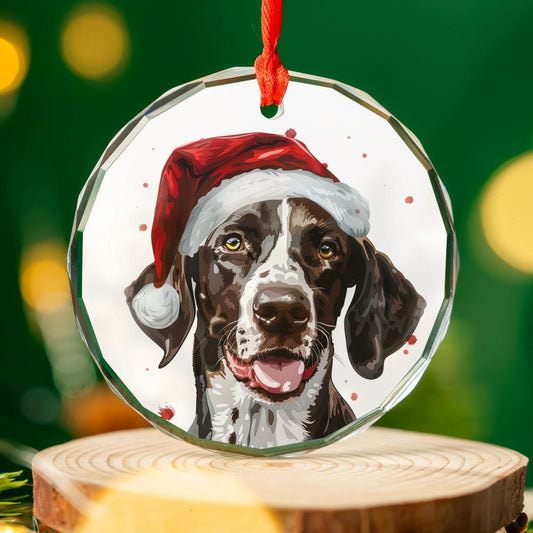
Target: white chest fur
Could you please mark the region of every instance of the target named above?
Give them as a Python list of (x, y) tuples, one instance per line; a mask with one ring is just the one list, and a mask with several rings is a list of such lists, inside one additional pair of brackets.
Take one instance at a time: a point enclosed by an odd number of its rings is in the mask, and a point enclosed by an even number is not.
[(211, 418), (212, 440), (257, 448), (273, 447), (302, 442), (310, 438), (306, 426), (311, 420), (311, 411), (322, 389), (324, 394), (327, 394), (327, 384), (323, 382), (326, 372), (328, 352), (321, 353), (319, 364), (314, 374), (305, 384), (302, 393), (297, 397), (290, 398), (284, 401), (274, 402), (264, 398), (250, 389), (242, 382), (237, 380), (224, 362), (222, 371), (211, 375), (206, 393)]

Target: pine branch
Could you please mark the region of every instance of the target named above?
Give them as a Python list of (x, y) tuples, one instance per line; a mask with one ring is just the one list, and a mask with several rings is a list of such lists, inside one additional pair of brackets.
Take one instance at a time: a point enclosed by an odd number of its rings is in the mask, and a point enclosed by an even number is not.
[(22, 501), (25, 497), (25, 495), (11, 495), (5, 496), (3, 493), (21, 488), (27, 485), (27, 480), (16, 480), (22, 474), (22, 470), (17, 472), (0, 473), (0, 520), (3, 519), (17, 517), (28, 513), (32, 510), (30, 504)]

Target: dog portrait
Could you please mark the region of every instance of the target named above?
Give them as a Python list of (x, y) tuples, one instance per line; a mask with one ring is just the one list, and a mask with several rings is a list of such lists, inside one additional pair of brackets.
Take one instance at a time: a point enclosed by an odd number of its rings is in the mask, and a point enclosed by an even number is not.
[[(386, 367), (386, 358), (401, 348), (413, 333), (424, 311), (425, 301), (412, 284), (369, 239), (370, 211), (367, 201), (357, 190), (343, 183), (298, 140), (264, 132), (205, 139), (177, 148), (170, 156), (161, 176), (151, 237), (154, 259), (125, 290), (126, 302), (137, 325), (162, 350), (161, 371), (177, 357), (191, 359), (196, 389), (196, 415), (189, 433), (199, 438), (257, 448), (272, 447), (323, 438), (357, 419), (351, 408), (332, 382), (332, 369), (337, 352), (331, 333), (337, 328), (344, 330), (345, 348), (352, 370), (366, 380), (378, 380)], [(189, 332), (195, 336), (192, 354), (180, 350)], [(345, 301), (351, 288), (351, 301)]]

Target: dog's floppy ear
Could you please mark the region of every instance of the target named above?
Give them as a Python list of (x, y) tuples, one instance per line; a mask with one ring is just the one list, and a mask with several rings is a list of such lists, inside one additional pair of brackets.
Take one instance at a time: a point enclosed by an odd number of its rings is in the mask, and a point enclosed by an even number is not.
[(353, 240), (354, 251), (352, 256), (356, 287), (356, 292), (345, 318), (345, 330), (348, 354), (351, 364), (360, 375), (368, 379), (375, 379), (383, 373), (384, 359), (403, 345), (415, 329), (426, 305), (425, 301), (417, 292), (409, 281), (396, 269), (387, 256), (377, 251), (368, 239)]
[(125, 289), (126, 301), (135, 321), (146, 335), (163, 349), (164, 355), (160, 363), (159, 368), (166, 366), (174, 357), (183, 343), (193, 323), (195, 314), (195, 305), (191, 287), (191, 277), (190, 272), (193, 260), (178, 254), (166, 283), (160, 288), (156, 288), (153, 284), (155, 273), (155, 267), (153, 263), (146, 268), (132, 284)]

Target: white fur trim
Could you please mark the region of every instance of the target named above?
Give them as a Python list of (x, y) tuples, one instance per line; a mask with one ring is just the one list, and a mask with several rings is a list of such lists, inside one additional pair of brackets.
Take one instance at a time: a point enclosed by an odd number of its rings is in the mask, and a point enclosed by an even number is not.
[(257, 202), (290, 198), (308, 198), (327, 211), (336, 221), (340, 228), (352, 237), (362, 237), (367, 235), (370, 229), (369, 220), (370, 213), (368, 203), (359, 192), (348, 185), (301, 170), (295, 171), (259, 169), (224, 180), (199, 200), (191, 213), (179, 246), (179, 252), (183, 255), (193, 256), (214, 229), (236, 210), (245, 205)]
[(172, 285), (165, 283), (162, 287), (156, 288), (151, 282), (142, 288), (134, 297), (132, 301), (132, 306), (138, 320), (145, 326), (156, 329), (163, 329), (168, 327), (175, 322), (179, 314), (180, 304), (179, 294)]

